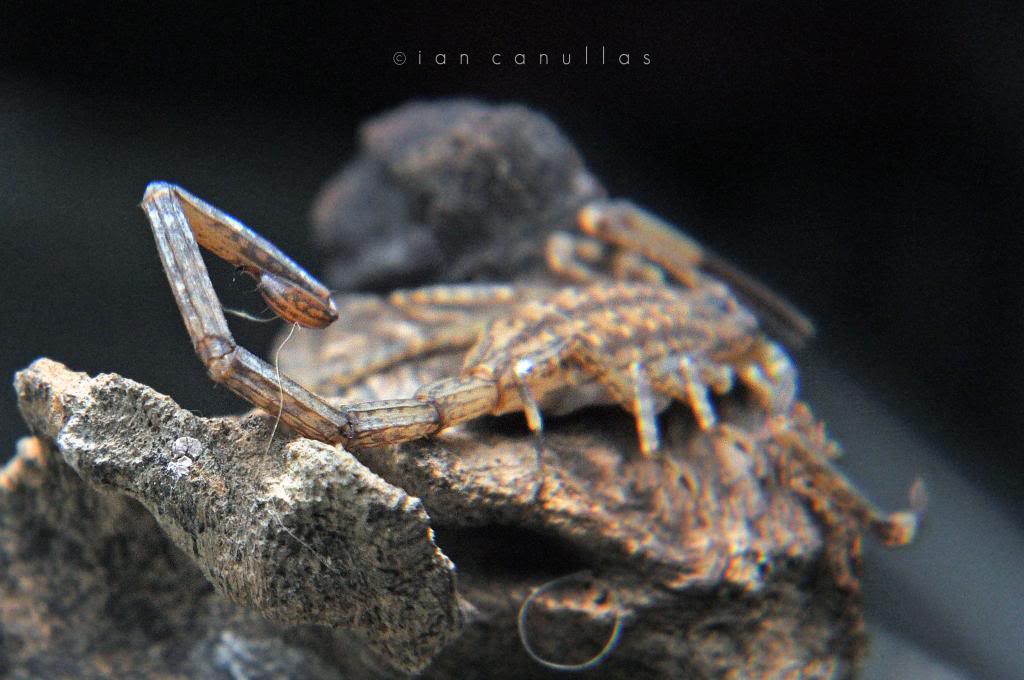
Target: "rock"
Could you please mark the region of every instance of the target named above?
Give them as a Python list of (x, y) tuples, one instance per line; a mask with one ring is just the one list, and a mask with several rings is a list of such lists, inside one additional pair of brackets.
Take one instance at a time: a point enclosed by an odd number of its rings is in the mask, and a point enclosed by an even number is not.
[[(49, 542), (94, 553), (106, 542), (120, 542), (124, 556), (107, 565), (99, 554), (88, 563), (90, 571), (121, 573), (120, 581), (91, 580), (101, 599), (147, 600), (151, 588), (173, 608), (205, 604), (202, 639), (183, 621), (163, 623), (164, 634), (207, 651), (210, 666), (239, 653), (233, 621), (254, 621), (253, 612), (280, 623), (313, 623), (355, 630), (378, 658), (360, 672), (427, 667), (426, 677), (480, 676), (531, 677), (543, 670), (525, 655), (515, 628), (517, 611), (532, 589), (565, 574), (587, 569), (599, 577), (588, 598), (539, 598), (534, 618), (550, 625), (537, 633), (537, 645), (550, 659), (573, 658), (600, 647), (613, 619), (607, 590), (627, 622), (619, 646), (596, 672), (599, 677), (616, 677), (628, 668), (642, 677), (711, 676), (728, 669), (765, 677), (796, 667), (821, 678), (851, 667), (861, 648), (860, 612), (855, 591), (841, 586), (834, 567), (821, 559), (824, 538), (801, 500), (779, 481), (770, 452), (729, 427), (713, 435), (696, 433), (682, 408), (669, 412), (666, 439), (674, 454), (657, 473), (660, 486), (646, 496), (637, 492), (649, 464), (637, 455), (631, 419), (613, 412), (565, 417), (549, 428), (545, 469), (538, 469), (532, 440), (520, 425), (499, 419), (449, 431), (438, 437), (364, 454), (377, 472), (423, 498), (423, 504), (375, 475), (342, 450), (279, 434), (268, 448), (274, 418), (257, 414), (240, 419), (199, 419), (148, 388), (111, 374), (92, 378), (42, 359), (18, 376), (18, 390), (25, 418), (43, 439), (28, 440), (3, 475), (3, 552), (8, 563), (22, 564), (39, 529), (26, 530), (46, 516)], [(81, 582), (79, 562), (46, 561), (54, 579), (34, 586), (41, 601), (68, 597), (64, 583)], [(288, 645), (290, 627), (257, 626), (259, 645)], [(433, 543), (425, 506), (442, 547), (459, 564), (459, 606), (450, 563)], [(175, 577), (159, 578), (139, 555), (160, 556)], [(103, 611), (121, 626), (140, 625), (137, 611)], [(293, 653), (296, 665), (327, 663), (300, 644)], [(84, 634), (97, 612), (75, 605), (81, 628), (66, 635)], [(140, 637), (131, 651), (142, 659), (156, 642)], [(69, 498), (97, 509), (68, 515)], [(141, 569), (154, 578), (136, 583), (128, 575)], [(6, 617), (4, 642), (16, 639)], [(65, 663), (88, 663), (72, 653)], [(460, 635), (460, 612), (469, 613)], [(163, 673), (179, 668), (171, 658)], [(359, 643), (347, 638), (333, 648)]]
[(346, 453), (316, 441), (270, 439), (273, 424), (258, 416), (241, 420), (199, 419), (147, 387), (111, 374), (92, 379), (43, 358), (16, 378), (22, 412), (38, 434), (55, 443), (69, 466), (95, 488), (132, 498), (146, 508), (178, 549), (192, 559), (217, 592), (278, 622), (322, 624), (354, 630), (396, 667), (411, 670), (421, 669), (460, 628), (461, 614), (456, 597), (454, 567), (434, 543), (427, 516), (419, 500), (382, 480)]
[(579, 207), (605, 193), (599, 182), (586, 169), (578, 152), (550, 120), (520, 105), (491, 106), (467, 99), (411, 103), (367, 122), (361, 129), (359, 154), (323, 189), (313, 211), (314, 230), (322, 247), (333, 256), (325, 277), (333, 288), (387, 291), (397, 287), (433, 282), (459, 281), (471, 276), (505, 281), (536, 264), (542, 239), (532, 238), (537, 232), (571, 224)]

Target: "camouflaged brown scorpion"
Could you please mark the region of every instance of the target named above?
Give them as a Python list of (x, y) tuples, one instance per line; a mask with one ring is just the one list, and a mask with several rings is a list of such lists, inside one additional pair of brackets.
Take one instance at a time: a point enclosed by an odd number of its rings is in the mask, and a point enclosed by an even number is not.
[(561, 410), (604, 401), (616, 402), (635, 416), (642, 454), (650, 455), (660, 447), (656, 415), (672, 400), (689, 404), (702, 431), (717, 423), (709, 392), (725, 394), (740, 380), (769, 414), (787, 413), (796, 398), (796, 372), (784, 349), (761, 332), (758, 318), (733, 295), (736, 290), (798, 340), (813, 330), (804, 317), (762, 287), (713, 256), (676, 229), (628, 203), (603, 201), (585, 206), (577, 216), (582, 235), (555, 232), (545, 250), (550, 270), (572, 283), (565, 287), (467, 284), (428, 287), (391, 294), (390, 302), (414, 315), (468, 307), (505, 310), (481, 322), (451, 326), (434, 335), (350, 368), (336, 379), (345, 384), (418, 355), (448, 349), (469, 349), (460, 375), (423, 385), (411, 398), (333, 406), (235, 343), (201, 257), (198, 245), (257, 278), (260, 295), (280, 318), (305, 327), (324, 328), (339, 317), (328, 290), (269, 242), (233, 218), (175, 185), (156, 181), (148, 186), (143, 202), (166, 274), (196, 351), (213, 380), (280, 419), (300, 435), (356, 449), (397, 443), (435, 434), (445, 428), (482, 416), (523, 411), (533, 432), (542, 430), (542, 410)]

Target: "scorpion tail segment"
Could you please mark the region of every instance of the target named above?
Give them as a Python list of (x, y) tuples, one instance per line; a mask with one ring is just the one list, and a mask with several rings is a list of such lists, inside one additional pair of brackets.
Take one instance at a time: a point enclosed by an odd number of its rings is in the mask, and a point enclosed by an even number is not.
[(436, 412), (441, 427), (446, 427), (470, 420), (492, 412), (498, 401), (498, 389), (493, 381), (475, 377), (442, 379), (420, 387), (413, 397), (419, 401), (429, 403)]
[(324, 286), (274, 245), (236, 219), (176, 185), (164, 182), (152, 182), (147, 186), (142, 205), (149, 211), (149, 206), (162, 206), (163, 211), (174, 210), (194, 236), (196, 242), (209, 252), (256, 277), (265, 300), (282, 319), (308, 327), (322, 328), (338, 317), (328, 292)]
[(200, 353), (212, 379), (226, 386), (237, 395), (270, 414), (279, 414), (281, 421), (303, 436), (320, 441), (336, 443), (339, 439), (339, 431), (344, 421), (340, 414), (322, 399), (288, 378), (277, 373), (276, 369), (243, 348), (222, 342), (201, 344)]
[(290, 323), (297, 323), (303, 327), (321, 329), (337, 320), (338, 313), (333, 301), (328, 294), (318, 295), (318, 291), (314, 291), (295, 285), (290, 281), (264, 271), (259, 277), (258, 290), (263, 298), (277, 316)]
[(456, 378), (442, 380), (420, 387), (413, 399), (387, 400), (344, 406), (342, 410), (347, 421), (341, 431), (346, 444), (358, 448), (395, 444), (431, 435), (446, 427), (490, 413), (497, 402), (497, 390), (493, 382), (475, 378), (462, 379)]
[(341, 430), (344, 446), (358, 449), (399, 443), (427, 436), (437, 432), (441, 426), (438, 413), (432, 404), (418, 399), (400, 399), (398, 400), (386, 400), (349, 405), (342, 408), (346, 421)]

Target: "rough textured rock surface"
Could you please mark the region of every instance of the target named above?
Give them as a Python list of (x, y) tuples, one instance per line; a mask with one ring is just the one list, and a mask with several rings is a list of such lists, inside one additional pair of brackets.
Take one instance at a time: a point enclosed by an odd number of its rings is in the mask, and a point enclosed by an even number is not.
[[(99, 678), (122, 677), (171, 678), (301, 677), (318, 679), (352, 677), (381, 662), (346, 657), (330, 658), (334, 635), (317, 626), (287, 626), (272, 624), (254, 611), (218, 595), (197, 564), (171, 542), (150, 513), (137, 502), (121, 494), (105, 492), (89, 485), (66, 463), (51, 442), (29, 437), (20, 440), (17, 452), (0, 474), (0, 665), (0, 676), (15, 678)], [(373, 656), (364, 645), (363, 657)]]
[(32, 429), (57, 445), (65, 460), (80, 476), (98, 487), (133, 498), (149, 510), (175, 545), (193, 559), (217, 591), (254, 609), (270, 619), (287, 623), (315, 623), (352, 629), (400, 668), (418, 669), (460, 628), (461, 617), (456, 597), (453, 565), (436, 547), (422, 503), (375, 475), (346, 453), (311, 440), (273, 440), (266, 419), (202, 420), (142, 385), (109, 374), (92, 379), (41, 359), (16, 380), (22, 410)]
[(587, 201), (605, 195), (600, 183), (585, 168), (578, 152), (549, 119), (519, 105), (488, 106), (471, 100), (412, 103), (368, 121), (359, 132), (359, 153), (323, 190), (313, 211), (314, 230), (323, 248), (334, 256), (325, 277), (333, 288), (387, 291), (397, 287), (432, 282), (465, 280), (470, 277), (507, 280), (527, 269), (538, 259), (540, 242), (530, 237), (535, 231), (572, 224), (576, 210)]
[[(27, 439), (3, 475), (3, 556), (24, 579), (4, 584), (5, 655), (21, 669), (46, 662), (63, 641), (38, 638), (34, 628), (65, 623), (67, 642), (86, 646), (62, 658), (76, 671), (99, 672), (112, 654), (128, 667), (157, 650), (190, 648), (191, 663), (214, 667), (240, 645), (264, 644), (294, 651), (274, 662), (331, 669), (334, 658), (364, 659), (358, 674), (389, 673), (430, 663), (427, 677), (496, 677), (495, 663), (511, 678), (547, 674), (524, 655), (515, 627), (517, 610), (532, 589), (558, 576), (586, 569), (599, 576), (599, 585), (536, 600), (534, 644), (545, 657), (578, 662), (600, 647), (617, 610), (627, 621), (619, 647), (594, 674), (618, 678), (626, 671), (646, 677), (711, 677), (728, 670), (772, 678), (798, 668), (810, 678), (848, 673), (861, 645), (857, 593), (839, 585), (843, 567), (822, 559), (823, 539), (811, 514), (776, 468), (778, 451), (756, 445), (733, 428), (700, 435), (681, 408), (666, 414), (666, 440), (672, 455), (656, 470), (638, 456), (630, 419), (609, 409), (569, 416), (551, 424), (544, 470), (537, 469), (533, 441), (520, 423), (497, 419), (363, 456), (377, 472), (423, 498), (441, 546), (459, 565), (459, 607), (447, 559), (434, 547), (420, 503), (366, 470), (342, 451), (281, 434), (267, 450), (273, 418), (256, 414), (240, 419), (199, 419), (145, 387), (111, 374), (91, 378), (44, 359), (18, 375), (18, 390), (26, 420), (43, 439)], [(116, 650), (92, 648), (81, 636), (97, 615), (126, 637)], [(416, 369), (404, 367), (362, 389), (404, 388), (404, 380), (441, 368), (434, 358)], [(292, 627), (260, 622), (254, 612), (282, 623), (316, 623), (356, 630), (356, 637), (316, 630), (307, 641)], [(180, 658), (168, 650), (154, 670), (178, 673)], [(639, 480), (654, 475), (661, 481), (646, 496), (637, 492)], [(729, 408), (734, 424), (750, 416), (738, 402)], [(18, 615), (46, 603), (41, 622)], [(92, 603), (73, 594), (85, 587), (97, 593)], [(465, 628), (458, 637), (460, 611), (466, 613)], [(376, 652), (351, 654), (365, 643)], [(89, 559), (61, 557), (88, 551)]]
[[(592, 574), (533, 599), (527, 636), (538, 654), (554, 662), (579, 663), (601, 648), (617, 616), (624, 622), (618, 645), (589, 677), (844, 677), (852, 675), (864, 643), (858, 585), (861, 519), (829, 466), (836, 449), (802, 404), (773, 426), (786, 436), (769, 436), (765, 417), (740, 389), (715, 402), (721, 425), (701, 433), (687, 408), (672, 405), (660, 418), (664, 447), (654, 460), (640, 455), (633, 418), (615, 407), (591, 408), (546, 421), (543, 463), (521, 416), (478, 419), (429, 439), (354, 454), (275, 430), (272, 416), (256, 412), (240, 418), (200, 419), (153, 390), (116, 375), (88, 376), (40, 359), (16, 378), (20, 407), (31, 432), (0, 477), (0, 671), (16, 677), (400, 677), (415, 670), (430, 678), (555, 677), (526, 654), (516, 626), (517, 612), (534, 589), (573, 572)], [(407, 283), (422, 276), (511, 278), (532, 272), (542, 233), (568, 219), (577, 205), (601, 190), (554, 127), (523, 109), (462, 103), (408, 106), (365, 127), (362, 155), (327, 189), (317, 209), (321, 237), (339, 246), (364, 244), (368, 264), (334, 284), (373, 285), (374, 268)], [(340, 390), (323, 381), (322, 359), (361, 355), (408, 333), (410, 319), (373, 295), (345, 295), (336, 300), (344, 322), (321, 334), (297, 333), (279, 353), (282, 371), (338, 400), (409, 397), (418, 385), (457, 371), (459, 353), (439, 353), (395, 367)], [(438, 253), (427, 268), (414, 266), (431, 241)], [(480, 237), (447, 251), (467, 229)]]

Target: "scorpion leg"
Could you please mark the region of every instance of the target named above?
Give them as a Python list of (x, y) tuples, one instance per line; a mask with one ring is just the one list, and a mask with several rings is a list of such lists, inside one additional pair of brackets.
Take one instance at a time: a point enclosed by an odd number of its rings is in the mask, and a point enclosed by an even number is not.
[[(859, 492), (845, 476), (828, 462), (828, 458), (822, 454), (821, 447), (806, 434), (793, 428), (790, 418), (780, 416), (769, 420), (769, 429), (773, 441), (783, 446), (783, 455), (792, 461), (787, 467), (795, 472), (788, 481), (795, 492), (807, 498), (815, 511), (831, 517), (827, 525), (839, 526), (838, 517), (854, 517), (861, 526), (866, 527), (888, 546), (902, 546), (912, 541), (923, 519), (928, 502), (923, 480), (917, 479), (911, 484), (909, 509), (892, 512), (885, 512)], [(805, 406), (798, 404), (791, 418), (805, 421), (811, 417)]]
[(600, 240), (637, 253), (666, 270), (669, 274), (688, 287), (696, 288), (704, 277), (702, 270), (725, 281), (738, 294), (757, 311), (760, 318), (771, 330), (795, 346), (799, 346), (814, 334), (814, 325), (806, 316), (766, 286), (711, 252), (670, 224), (627, 201), (598, 201), (581, 208), (578, 217), (580, 229), (585, 233)]
[(582, 338), (575, 338), (566, 345), (566, 356), (577, 362), (582, 368), (584, 373), (595, 377), (606, 389), (608, 393), (614, 400), (635, 417), (639, 446), (642, 456), (649, 458), (660, 448), (659, 433), (657, 423), (657, 404), (648, 367), (638, 361), (633, 361), (625, 369), (609, 359), (611, 358)]
[(290, 379), (278, 377), (273, 367), (236, 344), (229, 330), (219, 301), (210, 281), (197, 241), (210, 251), (258, 276), (265, 299), (286, 320), (310, 326), (324, 326), (338, 316), (326, 289), (269, 243), (237, 221), (174, 185), (154, 182), (148, 186), (142, 204), (152, 228), (161, 260), (195, 350), (214, 380), (225, 385), (242, 398), (271, 413), (279, 411), (284, 422), (303, 435), (325, 441), (337, 442), (344, 417), (321, 399)]
[(525, 297), (535, 296), (540, 291), (502, 284), (459, 284), (429, 286), (408, 290), (399, 290), (390, 294), (388, 302), (415, 323), (396, 323), (385, 327), (388, 340), (377, 339), (371, 347), (359, 347), (355, 353), (349, 343), (326, 343), (319, 359), (326, 377), (318, 384), (325, 388), (343, 389), (362, 379), (407, 361), (433, 353), (469, 349), (478, 341), (486, 324), (495, 314), (495, 307), (511, 306)]
[(426, 286), (409, 290), (397, 290), (390, 294), (389, 303), (402, 309), (408, 313), (413, 314), (422, 309), (432, 307), (443, 307), (448, 308), (489, 306), (514, 303), (518, 302), (517, 287), (505, 284), (485, 284), (474, 283), (470, 284), (437, 285)]
[(637, 361), (632, 363), (630, 367), (630, 375), (634, 388), (633, 411), (635, 417), (641, 452), (646, 457), (651, 457), (660, 447), (660, 441), (657, 420), (656, 402), (647, 371), (644, 365)]
[(369, 347), (359, 347), (359, 353), (353, 352), (351, 347), (344, 343), (325, 343), (319, 359), (325, 376), (318, 384), (319, 388), (337, 390), (346, 388), (369, 376), (386, 370), (407, 361), (433, 353), (465, 349), (473, 345), (479, 337), (479, 326), (467, 323), (454, 323), (432, 328), (419, 327), (410, 329), (410, 333), (391, 342), (384, 341)]
[(663, 271), (658, 267), (652, 264), (637, 253), (629, 251), (619, 251), (614, 255), (611, 265), (613, 274), (617, 281), (635, 281), (656, 284), (665, 284), (665, 277)]
[[(317, 387), (336, 392), (369, 376), (413, 359), (437, 352), (466, 350), (478, 341), (483, 328), (495, 312), (494, 308), (513, 304), (526, 294), (520, 287), (493, 284), (462, 284), (433, 286), (393, 292), (388, 299), (389, 304), (407, 319), (391, 318), (378, 328), (371, 343), (352, 342), (352, 333), (345, 334), (348, 341), (325, 342), (318, 357), (323, 376)], [(372, 325), (375, 319), (363, 321)]]
[[(600, 272), (594, 266), (603, 264), (608, 257), (604, 243), (595, 239), (571, 235), (564, 232), (555, 232), (548, 239), (546, 249), (546, 258), (549, 269), (554, 273), (570, 280), (575, 283), (591, 283), (608, 277)], [(627, 250), (620, 250), (612, 254), (608, 267), (614, 279), (621, 281), (636, 281), (663, 285), (665, 277), (661, 269), (653, 264), (638, 253)]]
[(522, 404), (528, 427), (533, 431), (536, 456), (536, 466), (538, 471), (540, 482), (535, 495), (540, 494), (543, 489), (545, 477), (544, 466), (544, 456), (545, 446), (543, 432), (543, 420), (540, 407), (528, 383), (534, 364), (528, 360), (521, 360), (512, 368), (516, 377), (519, 398)]
[(673, 277), (688, 287), (695, 288), (701, 280), (699, 269), (705, 258), (704, 249), (695, 241), (653, 215), (626, 201), (597, 201), (583, 207), (578, 215), (579, 228), (586, 234), (600, 240), (639, 254), (663, 268)]
[(790, 409), (796, 398), (797, 386), (797, 377), (795, 369), (790, 358), (778, 344), (762, 338), (757, 341), (750, 351), (749, 357), (738, 365), (736, 370), (739, 377), (750, 389), (758, 401), (772, 413), (785, 413)]
[(409, 290), (396, 290), (388, 298), (389, 303), (411, 319), (428, 324), (472, 329), (473, 339), (454, 348), (463, 348), (472, 344), (488, 321), (492, 319), (501, 308), (509, 308), (527, 299), (539, 299), (551, 294), (552, 288), (545, 286), (515, 285), (478, 283), (432, 285)]
[(602, 277), (592, 266), (601, 262), (605, 255), (605, 249), (602, 243), (593, 239), (576, 237), (560, 230), (550, 234), (546, 244), (545, 255), (549, 270), (576, 283), (589, 283)]
[[(716, 425), (717, 421), (714, 409), (709, 399), (709, 386), (705, 376), (706, 370), (686, 354), (665, 358), (654, 367), (654, 385), (658, 391), (688, 405), (691, 409), (701, 430), (707, 431)], [(728, 384), (728, 380), (719, 381)]]

